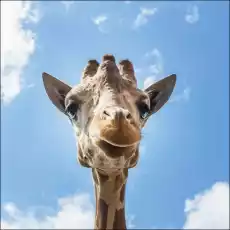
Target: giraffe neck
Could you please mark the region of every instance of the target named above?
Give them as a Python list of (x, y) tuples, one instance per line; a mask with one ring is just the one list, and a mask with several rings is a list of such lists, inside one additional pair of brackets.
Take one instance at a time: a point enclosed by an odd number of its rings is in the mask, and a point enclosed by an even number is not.
[(126, 182), (128, 174), (128, 169), (124, 169), (119, 174), (115, 174), (107, 175), (97, 169), (93, 169), (93, 176), (95, 184), (96, 209), (95, 224), (95, 229), (126, 229), (125, 210), (125, 190)]

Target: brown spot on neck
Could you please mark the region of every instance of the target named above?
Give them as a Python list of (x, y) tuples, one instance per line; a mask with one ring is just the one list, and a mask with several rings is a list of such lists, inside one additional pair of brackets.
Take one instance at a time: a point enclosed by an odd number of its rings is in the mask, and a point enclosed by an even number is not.
[(104, 174), (101, 170), (93, 169), (92, 171), (95, 184), (96, 211), (95, 222), (95, 229), (126, 229), (125, 210), (125, 190), (126, 182), (128, 175), (128, 169), (125, 169), (116, 174), (112, 174), (108, 175)]

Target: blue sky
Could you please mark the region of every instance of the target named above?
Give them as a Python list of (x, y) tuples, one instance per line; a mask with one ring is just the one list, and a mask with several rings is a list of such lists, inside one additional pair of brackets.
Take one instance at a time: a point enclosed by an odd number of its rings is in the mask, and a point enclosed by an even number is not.
[(94, 193), (90, 170), (82, 167), (77, 163), (75, 138), (71, 126), (66, 118), (56, 110), (46, 95), (43, 85), (41, 75), (44, 71), (72, 85), (79, 83), (81, 72), (89, 58), (96, 58), (100, 60), (105, 53), (113, 53), (117, 59), (128, 58), (134, 62), (139, 87), (141, 88), (172, 73), (177, 73), (177, 84), (170, 101), (149, 120), (143, 132), (144, 137), (141, 144), (141, 157), (138, 166), (130, 171), (126, 196), (126, 209), (128, 228), (229, 228), (229, 222), (229, 140), (229, 19), (229, 2), (214, 1), (210, 2), (199, 1), (177, 2), (72, 2), (68, 4), (61, 2), (18, 2), (1, 2), (1, 58), (1, 116), (1, 222), (5, 228), (92, 228), (94, 215)]

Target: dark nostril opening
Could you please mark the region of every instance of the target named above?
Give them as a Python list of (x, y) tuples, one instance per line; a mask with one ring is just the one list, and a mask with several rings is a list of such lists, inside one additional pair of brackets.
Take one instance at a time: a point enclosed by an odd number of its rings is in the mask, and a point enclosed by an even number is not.
[(103, 113), (105, 114), (103, 115), (110, 116), (108, 112), (105, 110), (104, 111)]
[(119, 119), (124, 118), (128, 120), (131, 120), (132, 118), (132, 117), (131, 113), (127, 110), (120, 108), (113, 108), (115, 109), (110, 110), (112, 109), (105, 109), (103, 112), (103, 114), (104, 118), (108, 117), (106, 118)]
[(84, 160), (87, 160), (88, 159), (85, 155), (84, 158)]
[(129, 121), (132, 117), (130, 113), (129, 112), (126, 116), (126, 117)]

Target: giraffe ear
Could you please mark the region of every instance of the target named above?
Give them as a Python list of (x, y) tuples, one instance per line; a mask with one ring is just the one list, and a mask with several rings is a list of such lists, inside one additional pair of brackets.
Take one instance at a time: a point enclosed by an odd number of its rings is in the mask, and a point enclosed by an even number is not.
[(144, 90), (149, 96), (150, 100), (150, 111), (148, 115), (148, 117), (155, 113), (162, 108), (164, 104), (168, 101), (172, 93), (176, 83), (176, 74), (173, 74), (161, 80), (156, 82)]
[(68, 85), (63, 82), (44, 72), (42, 75), (44, 86), (47, 94), (49, 98), (52, 102), (61, 112), (65, 113), (65, 98), (67, 94), (72, 88)]

